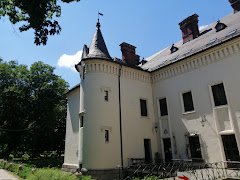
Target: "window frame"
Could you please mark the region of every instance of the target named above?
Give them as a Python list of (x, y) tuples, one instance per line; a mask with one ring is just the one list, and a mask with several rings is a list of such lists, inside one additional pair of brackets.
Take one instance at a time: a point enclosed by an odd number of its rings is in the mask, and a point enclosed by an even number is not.
[(104, 99), (107, 103), (109, 100), (109, 91), (108, 90), (104, 90), (105, 96), (104, 94)]
[[(182, 94), (180, 95), (181, 97), (182, 110), (182, 114), (187, 114), (196, 112), (195, 109), (194, 103), (195, 104), (193, 95), (192, 90), (187, 90), (180, 93)], [(183, 94), (188, 93), (190, 92), (192, 97), (193, 110), (185, 111), (184, 101)]]
[[(209, 85), (209, 89), (211, 97), (212, 107), (215, 108), (228, 106), (229, 102), (228, 98), (226, 97), (228, 97), (227, 94), (226, 90), (225, 86), (226, 87), (224, 82), (220, 81), (218, 82), (216, 82)], [(222, 84), (223, 86), (225, 97), (226, 100), (226, 104), (218, 105), (215, 104), (214, 94), (213, 91), (212, 87), (218, 85), (219, 85)]]
[(84, 126), (84, 116), (82, 115), (80, 115), (80, 128), (83, 128)]
[[(103, 97), (103, 101), (106, 102), (110, 102), (111, 98), (110, 95), (111, 97), (111, 88), (106, 86), (101, 86), (100, 89), (101, 93)], [(107, 91), (107, 95), (106, 97), (106, 93)]]
[[(159, 110), (159, 116), (161, 117), (168, 116), (169, 112), (168, 114), (168, 106), (167, 97), (161, 97), (163, 98), (158, 98), (158, 102), (159, 108), (158, 106)], [(165, 99), (166, 105), (166, 110), (167, 114), (162, 115), (161, 105), (160, 101)]]
[[(141, 98), (139, 99), (140, 109), (140, 116), (143, 117), (148, 117), (149, 116), (148, 109), (148, 104), (147, 99), (143, 98)], [(143, 114), (142, 110), (142, 106), (141, 101), (145, 101), (146, 112), (146, 116), (145, 114)]]
[[(204, 159), (203, 155), (202, 142), (201, 135), (198, 133), (194, 133), (192, 136), (191, 133), (189, 133), (188, 137), (187, 135), (187, 140), (188, 154), (189, 158), (193, 159), (191, 160), (195, 160), (202, 161)], [(195, 149), (194, 150), (194, 145), (197, 145), (192, 143), (195, 142), (190, 140), (191, 138), (193, 141), (193, 138), (197, 138), (198, 140), (198, 144), (199, 142), (198, 146), (199, 150)], [(196, 155), (197, 151), (201, 151), (199, 152), (198, 152), (200, 156), (201, 157), (196, 157)], [(193, 153), (194, 151), (195, 153), (195, 154)]]
[(105, 143), (109, 143), (110, 141), (110, 130), (109, 129), (105, 129), (104, 132), (104, 137)]

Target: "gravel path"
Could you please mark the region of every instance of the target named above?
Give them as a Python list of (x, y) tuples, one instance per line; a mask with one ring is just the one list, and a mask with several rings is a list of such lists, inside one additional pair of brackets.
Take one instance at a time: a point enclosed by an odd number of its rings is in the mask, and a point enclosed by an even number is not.
[(17, 178), (11, 174), (7, 171), (2, 169), (0, 169), (0, 180), (18, 180), (18, 178)]

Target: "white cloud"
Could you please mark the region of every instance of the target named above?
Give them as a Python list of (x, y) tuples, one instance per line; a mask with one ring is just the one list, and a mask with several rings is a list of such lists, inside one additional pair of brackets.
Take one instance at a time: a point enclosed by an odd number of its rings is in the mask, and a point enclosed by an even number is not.
[(58, 65), (60, 67), (68, 68), (74, 70), (72, 71), (76, 71), (74, 65), (75, 67), (75, 64), (79, 63), (81, 59), (82, 53), (81, 49), (80, 51), (79, 51), (72, 55), (69, 55), (65, 54), (61, 55), (59, 59), (58, 60), (57, 66)]
[(199, 29), (200, 31), (206, 28), (207, 27), (209, 26), (207, 25), (203, 25), (199, 27)]

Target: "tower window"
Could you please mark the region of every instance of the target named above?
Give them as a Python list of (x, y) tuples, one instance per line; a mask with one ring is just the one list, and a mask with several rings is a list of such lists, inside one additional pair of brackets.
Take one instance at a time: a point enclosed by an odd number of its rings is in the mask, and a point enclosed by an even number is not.
[(84, 123), (84, 116), (81, 116), (80, 121), (80, 127), (83, 127)]
[(105, 92), (104, 100), (107, 101), (109, 100), (109, 93), (106, 89), (104, 92)]
[(192, 94), (190, 90), (189, 92), (183, 93), (182, 96), (183, 98), (184, 112), (189, 112), (194, 111), (194, 108)]
[(227, 105), (227, 101), (225, 92), (223, 83), (215, 85), (214, 85), (210, 88), (212, 88), (212, 92), (215, 106)]
[(143, 99), (140, 99), (140, 106), (141, 112), (141, 116), (147, 116), (147, 101)]
[(106, 143), (109, 142), (109, 130), (105, 130), (105, 141)]

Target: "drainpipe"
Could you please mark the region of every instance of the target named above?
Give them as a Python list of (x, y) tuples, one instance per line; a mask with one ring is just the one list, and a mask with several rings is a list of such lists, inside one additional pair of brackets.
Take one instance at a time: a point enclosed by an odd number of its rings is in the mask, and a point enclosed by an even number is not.
[(119, 99), (119, 115), (120, 131), (120, 141), (121, 157), (121, 167), (123, 173), (123, 150), (122, 135), (122, 122), (121, 107), (121, 86), (120, 79), (121, 75), (122, 65), (120, 65), (118, 77), (118, 83)]

